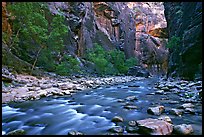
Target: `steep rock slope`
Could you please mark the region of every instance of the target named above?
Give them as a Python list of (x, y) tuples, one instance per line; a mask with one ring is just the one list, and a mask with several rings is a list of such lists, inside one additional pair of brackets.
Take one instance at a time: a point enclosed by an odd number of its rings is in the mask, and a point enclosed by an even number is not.
[(64, 15), (67, 19), (67, 23), (71, 30), (69, 36), (71, 36), (67, 42), (68, 47), (71, 51), (79, 56), (83, 56), (88, 48), (92, 48), (94, 43), (98, 43), (104, 47), (107, 50), (118, 48), (125, 51), (125, 54), (127, 58), (134, 56), (133, 52), (135, 43), (135, 29), (134, 20), (132, 17), (132, 11), (127, 7), (126, 3), (118, 2), (48, 2), (50, 10), (53, 14), (60, 14)]
[(167, 26), (164, 14), (164, 10), (163, 3), (161, 2), (129, 2), (128, 5), (134, 12), (135, 23), (136, 27), (136, 43), (134, 52), (137, 57), (139, 60), (141, 65), (148, 68), (151, 73), (156, 74), (160, 73), (165, 74), (167, 70), (168, 51), (165, 46), (167, 41), (167, 39), (166, 26)]
[[(202, 2), (165, 2), (164, 5), (165, 11), (165, 15), (167, 20), (167, 24), (169, 37), (170, 38), (173, 36), (180, 37), (181, 41), (179, 47), (170, 49), (169, 62), (169, 68), (168, 72), (170, 76), (179, 76), (188, 79), (193, 79), (196, 77), (194, 76), (199, 77), (201, 78), (202, 68), (201, 69), (202, 61)], [(199, 75), (194, 75), (197, 74)]]

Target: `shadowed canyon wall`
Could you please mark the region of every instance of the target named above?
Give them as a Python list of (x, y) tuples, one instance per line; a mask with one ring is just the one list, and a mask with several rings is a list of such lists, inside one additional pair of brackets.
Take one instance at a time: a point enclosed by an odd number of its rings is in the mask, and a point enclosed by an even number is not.
[(169, 37), (170, 38), (173, 36), (179, 37), (181, 40), (180, 44), (178, 47), (170, 49), (169, 62), (169, 67), (168, 72), (169, 76), (173, 76), (175, 77), (179, 76), (187, 79), (202, 78), (202, 24), (202, 2), (166, 2), (164, 3), (165, 11), (165, 15), (167, 20), (167, 24)]

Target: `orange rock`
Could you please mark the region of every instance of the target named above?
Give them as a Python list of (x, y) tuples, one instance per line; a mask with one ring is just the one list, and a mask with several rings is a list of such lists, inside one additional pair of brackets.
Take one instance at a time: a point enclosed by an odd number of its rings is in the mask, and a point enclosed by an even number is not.
[(156, 119), (148, 118), (149, 119), (139, 120), (137, 122), (138, 126), (140, 131), (144, 134), (159, 135), (171, 135), (171, 134), (173, 130), (173, 125), (165, 121)]
[(8, 14), (6, 9), (6, 5), (7, 3), (6, 2), (2, 2), (2, 32), (6, 32), (4, 33), (8, 34), (8, 39), (6, 40), (7, 42), (10, 37), (12, 33), (11, 26), (8, 21)]

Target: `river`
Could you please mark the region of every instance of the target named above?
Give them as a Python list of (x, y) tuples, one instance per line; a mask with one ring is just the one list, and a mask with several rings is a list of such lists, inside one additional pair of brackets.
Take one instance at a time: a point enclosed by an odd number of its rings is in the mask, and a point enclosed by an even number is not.
[[(126, 127), (129, 121), (134, 120), (138, 120), (148, 118), (158, 118), (158, 116), (152, 115), (147, 113), (147, 108), (153, 104), (161, 104), (167, 108), (174, 108), (180, 104), (169, 104), (160, 100), (161, 97), (170, 96), (173, 101), (179, 98), (175, 95), (171, 94), (167, 95), (146, 95), (155, 91), (154, 87), (154, 83), (159, 79), (156, 78), (149, 78), (141, 80), (115, 85), (100, 87), (96, 89), (92, 89), (81, 91), (75, 94), (67, 96), (55, 96), (42, 98), (39, 100), (30, 101), (26, 101), (19, 103), (12, 102), (7, 104), (2, 104), (2, 132), (4, 134), (16, 129), (24, 129), (27, 135), (67, 135), (69, 131), (75, 130), (83, 133), (87, 135), (98, 135), (111, 133), (108, 129), (117, 125), (111, 121), (114, 116), (119, 116), (123, 118), (124, 122), (120, 123), (121, 126)], [(183, 114), (182, 117), (177, 116), (169, 115), (171, 117), (173, 124), (184, 124), (182, 123), (191, 124), (193, 127), (195, 132), (192, 134), (202, 134), (202, 115), (198, 114), (193, 115), (189, 114)], [(130, 96), (135, 96), (139, 99), (133, 101), (129, 101), (123, 99)], [(127, 109), (124, 107), (128, 105), (138, 106), (136, 109)], [(126, 129), (123, 134), (128, 134)], [(202, 106), (200, 105), (198, 109), (201, 109)], [(164, 113), (168, 115), (168, 111)]]

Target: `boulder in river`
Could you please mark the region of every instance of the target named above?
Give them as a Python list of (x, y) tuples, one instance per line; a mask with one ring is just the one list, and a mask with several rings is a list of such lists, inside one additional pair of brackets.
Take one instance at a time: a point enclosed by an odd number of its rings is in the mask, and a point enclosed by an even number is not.
[(156, 119), (148, 118), (149, 119), (139, 120), (137, 122), (139, 128), (139, 132), (141, 132), (143, 134), (158, 135), (171, 135), (171, 134), (173, 130), (173, 125), (165, 121)]
[(114, 116), (112, 119), (112, 122), (123, 122), (124, 121), (122, 117), (118, 116)]
[(193, 129), (191, 125), (183, 124), (179, 125), (174, 126), (173, 131), (178, 134), (183, 135), (188, 135), (192, 133), (193, 131)]
[(160, 114), (164, 112), (164, 106), (158, 106), (156, 107), (149, 107), (147, 110), (147, 111), (149, 114), (158, 115), (162, 115)]

